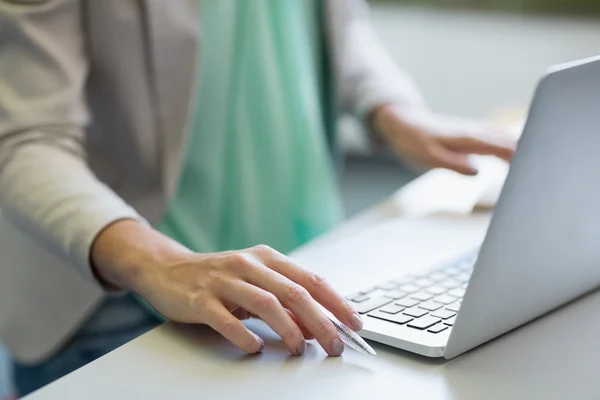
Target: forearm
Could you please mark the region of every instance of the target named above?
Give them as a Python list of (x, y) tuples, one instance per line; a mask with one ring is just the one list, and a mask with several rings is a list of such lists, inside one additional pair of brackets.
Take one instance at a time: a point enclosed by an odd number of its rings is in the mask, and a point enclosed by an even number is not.
[[(25, 132), (21, 133), (18, 143), (12, 143), (16, 136), (0, 138), (0, 205), (6, 217), (48, 249), (67, 260), (85, 277), (91, 282), (95, 281), (89, 266), (90, 246), (100, 231), (114, 221), (125, 218), (143, 220), (134, 209), (109, 188), (97, 179), (88, 168), (82, 156), (69, 149), (67, 144), (62, 145), (56, 134), (31, 132), (30, 140), (25, 140)], [(74, 141), (65, 139), (65, 143), (74, 143)]]
[(111, 224), (101, 231), (92, 245), (90, 255), (92, 267), (99, 281), (109, 288), (138, 292), (141, 281), (157, 275), (152, 270), (169, 264), (186, 254), (191, 254), (190, 250), (150, 227), (135, 220), (123, 219)]

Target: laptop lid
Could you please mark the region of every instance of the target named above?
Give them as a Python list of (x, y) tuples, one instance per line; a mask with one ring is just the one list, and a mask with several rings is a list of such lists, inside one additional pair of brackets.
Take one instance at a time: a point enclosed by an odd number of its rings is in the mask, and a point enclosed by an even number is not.
[(449, 359), (482, 344), (558, 307), (600, 286), (600, 56), (552, 68), (538, 83), (526, 123), (501, 194), (495, 209), (461, 308), (443, 356)]

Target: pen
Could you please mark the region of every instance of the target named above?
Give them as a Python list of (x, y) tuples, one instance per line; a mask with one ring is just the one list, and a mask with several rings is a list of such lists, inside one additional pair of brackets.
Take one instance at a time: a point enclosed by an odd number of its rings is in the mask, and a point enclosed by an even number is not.
[(373, 356), (377, 354), (357, 333), (334, 318), (328, 316), (328, 317), (334, 325), (340, 335), (341, 340), (347, 345), (356, 350), (364, 354), (367, 354)]

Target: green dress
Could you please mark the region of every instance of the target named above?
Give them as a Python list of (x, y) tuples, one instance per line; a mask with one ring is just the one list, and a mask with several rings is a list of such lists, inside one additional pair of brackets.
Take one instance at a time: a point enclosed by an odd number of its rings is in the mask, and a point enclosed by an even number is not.
[(178, 189), (157, 229), (195, 251), (211, 252), (245, 248), (258, 244), (267, 244), (284, 253), (288, 252), (332, 228), (343, 218), (343, 211), (335, 179), (335, 172), (330, 143), (333, 132), (327, 132), (323, 104), (325, 94), (320, 27), (320, 1), (314, 0), (199, 0), (202, 19), (202, 46), (195, 111)]

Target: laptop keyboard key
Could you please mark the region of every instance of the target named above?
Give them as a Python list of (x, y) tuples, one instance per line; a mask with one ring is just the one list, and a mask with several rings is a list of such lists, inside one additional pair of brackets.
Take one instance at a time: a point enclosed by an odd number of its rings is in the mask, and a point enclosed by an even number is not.
[(449, 326), (445, 325), (442, 323), (429, 327), (428, 332), (435, 333), (439, 333), (449, 329)]
[(390, 314), (396, 314), (405, 309), (404, 307), (394, 304), (390, 304), (383, 307), (378, 310), (379, 311)]
[(430, 316), (423, 316), (425, 317), (418, 318), (408, 323), (409, 327), (423, 330), (428, 328), (436, 324), (440, 321), (439, 318), (435, 318)]
[(388, 297), (397, 300), (402, 298), (406, 296), (407, 294), (403, 292), (396, 290), (392, 290), (382, 294), (386, 297)]
[(449, 289), (455, 288), (460, 286), (463, 283), (453, 279), (448, 279), (441, 282), (438, 282), (438, 285)]
[(360, 289), (359, 293), (364, 294), (369, 294), (375, 291), (376, 290), (378, 290), (374, 287), (372, 287), (367, 289), (361, 290)]
[(461, 305), (460, 301), (455, 303), (451, 304), (446, 307), (446, 309), (451, 311), (458, 312)]
[(433, 301), (446, 305), (452, 304), (452, 303), (456, 302), (456, 298), (451, 296), (445, 295), (441, 295), (433, 298)]
[(431, 313), (432, 316), (435, 317), (443, 319), (447, 319), (452, 317), (456, 315), (456, 312), (448, 310), (449, 309), (441, 309)]
[(443, 321), (444, 324), (451, 326), (453, 326), (455, 322), (456, 318), (456, 316), (455, 316), (453, 317), (452, 317)]
[(404, 298), (399, 300), (395, 302), (395, 304), (408, 308), (412, 307), (420, 303), (420, 301), (406, 297)]
[(465, 290), (461, 288), (456, 288), (454, 289), (450, 289), (452, 290), (448, 291), (448, 295), (458, 298), (460, 298), (464, 297), (465, 293)]
[(443, 269), (444, 273), (445, 273), (450, 276), (459, 274), (462, 272), (461, 269), (456, 266), (452, 265), (454, 266), (447, 267)]
[(423, 292), (420, 292), (410, 295), (410, 298), (415, 299), (421, 301), (426, 301), (434, 297), (434, 295), (429, 293)]
[(350, 299), (354, 302), (357, 303), (361, 303), (365, 301), (369, 300), (369, 297), (365, 295), (360, 295)]
[(435, 284), (435, 282), (429, 279), (423, 278), (419, 278), (421, 279), (418, 279), (413, 282), (414, 284), (423, 288), (431, 286)]
[(439, 295), (444, 293), (449, 289), (436, 285), (434, 286), (429, 287), (425, 289), (423, 290), (434, 295)]
[(406, 316), (407, 315), (417, 318), (421, 317), (429, 313), (426, 310), (419, 308), (415, 308), (408, 309), (403, 312)]
[(378, 285), (377, 284), (375, 288), (387, 291), (395, 289), (398, 285), (396, 283), (391, 282), (387, 282)]
[(391, 298), (383, 297), (375, 297), (377, 298), (372, 298), (368, 300), (358, 304), (354, 306), (356, 310), (361, 314), (367, 313), (375, 309), (385, 305), (393, 301)]
[(434, 311), (439, 309), (443, 307), (443, 305), (442, 304), (431, 301), (427, 301), (420, 304), (419, 303), (419, 308), (422, 308), (429, 311)]
[(406, 293), (414, 293), (420, 291), (421, 289), (420, 287), (413, 284), (406, 284), (399, 287), (398, 286), (398, 290), (402, 291)]
[(390, 282), (394, 283), (397, 285), (401, 285), (409, 283), (413, 281), (416, 277), (415, 275), (410, 274), (401, 277), (397, 279), (391, 280)]
[(415, 318), (400, 313), (396, 314), (391, 314), (385, 313), (380, 310), (375, 310), (367, 315), (371, 317), (380, 319), (399, 324), (405, 324), (413, 320)]
[(441, 281), (447, 279), (447, 275), (441, 272), (434, 272), (429, 275), (428, 278), (429, 279), (435, 282)]

